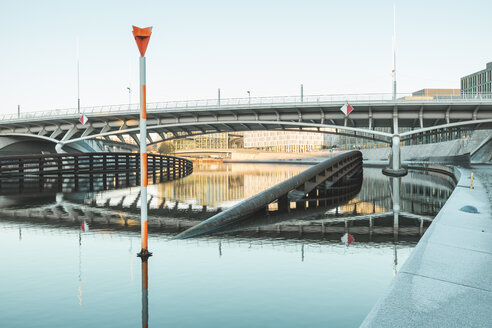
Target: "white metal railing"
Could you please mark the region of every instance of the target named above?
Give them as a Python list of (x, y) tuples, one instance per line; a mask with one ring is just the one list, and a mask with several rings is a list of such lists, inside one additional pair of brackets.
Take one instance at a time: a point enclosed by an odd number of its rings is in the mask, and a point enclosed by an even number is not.
[[(342, 104), (347, 102), (352, 104), (389, 103), (395, 102), (400, 104), (407, 103), (445, 103), (454, 104), (476, 102), (488, 102), (492, 103), (492, 94), (472, 94), (450, 95), (428, 96), (412, 96), (412, 94), (398, 94), (396, 101), (393, 101), (393, 94), (383, 93), (373, 93), (371, 94), (346, 94), (324, 95), (288, 96), (261, 97), (241, 98), (212, 99), (177, 101), (159, 102), (147, 103), (147, 110), (151, 112), (153, 111), (166, 110), (170, 111), (177, 110), (181, 111), (189, 109), (192, 110), (209, 110), (220, 109), (223, 107), (235, 107), (239, 108), (258, 107), (264, 107), (282, 105), (297, 105), (299, 106), (311, 104)], [(76, 108), (60, 109), (28, 112), (22, 113), (10, 113), (0, 116), (0, 122), (11, 121), (20, 121), (27, 120), (77, 116), (81, 114), (92, 115), (99, 115), (109, 113), (119, 113), (130, 112), (134, 113), (139, 111), (139, 104), (123, 104), (121, 105), (111, 105), (87, 107), (80, 108), (80, 114)]]

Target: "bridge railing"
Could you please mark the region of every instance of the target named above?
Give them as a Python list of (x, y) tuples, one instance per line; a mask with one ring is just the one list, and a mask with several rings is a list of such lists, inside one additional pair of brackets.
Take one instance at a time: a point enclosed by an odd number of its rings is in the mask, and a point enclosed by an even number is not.
[[(147, 103), (147, 110), (151, 112), (154, 111), (165, 110), (208, 109), (218, 109), (221, 107), (255, 107), (287, 105), (329, 104), (342, 104), (348, 102), (352, 104), (363, 103), (466, 103), (474, 102), (492, 101), (492, 93), (467, 94), (451, 95), (444, 94), (435, 96), (414, 96), (411, 94), (397, 94), (396, 102), (393, 99), (393, 94), (385, 93), (368, 93), (366, 94), (344, 94), (322, 95), (287, 96), (237, 98), (213, 99), (191, 100)], [(81, 114), (94, 115), (112, 113), (139, 112), (139, 104), (121, 104), (119, 105), (110, 105), (86, 107), (81, 108), (79, 113), (77, 108), (59, 109), (19, 113), (11, 113), (0, 116), (0, 121), (25, 120), (53, 118), (71, 116), (77, 117)]]
[[(37, 178), (41, 180), (47, 178), (71, 178), (75, 179), (91, 177), (95, 175), (124, 175), (128, 181), (130, 175), (136, 176), (137, 180), (140, 178), (140, 155), (137, 153), (69, 153), (67, 154), (53, 154), (31, 155), (0, 157), (0, 189), (2, 181), (14, 179), (18, 179), (21, 183), (24, 179)], [(187, 159), (171, 156), (167, 156), (155, 154), (148, 154), (147, 162), (148, 164), (148, 175), (147, 179), (152, 178), (154, 184), (159, 176), (161, 180), (170, 180), (183, 177), (193, 172), (193, 163)]]

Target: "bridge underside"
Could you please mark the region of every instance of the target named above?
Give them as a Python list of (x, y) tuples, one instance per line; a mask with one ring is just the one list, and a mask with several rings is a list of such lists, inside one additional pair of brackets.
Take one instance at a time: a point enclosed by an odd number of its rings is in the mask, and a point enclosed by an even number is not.
[[(8, 156), (25, 155), (40, 154), (57, 153), (61, 151), (56, 147), (59, 145), (55, 140), (43, 139), (30, 135), (12, 135), (10, 136), (0, 136), (0, 156)], [(104, 140), (92, 139), (94, 140), (81, 140), (65, 145), (61, 152), (73, 153), (88, 152), (105, 152), (115, 150), (120, 151), (124, 151), (129, 148), (133, 149), (126, 144), (116, 143)]]

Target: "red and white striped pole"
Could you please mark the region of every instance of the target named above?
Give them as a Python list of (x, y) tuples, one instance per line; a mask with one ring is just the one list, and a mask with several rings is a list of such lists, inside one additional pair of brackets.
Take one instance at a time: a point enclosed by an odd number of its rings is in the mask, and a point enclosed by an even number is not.
[(141, 240), (142, 246), (140, 253), (136, 254), (144, 260), (153, 254), (148, 251), (148, 225), (147, 190), (147, 144), (146, 103), (146, 61), (145, 54), (149, 41), (152, 29), (152, 27), (140, 28), (133, 26), (133, 33), (141, 56), (139, 61), (140, 71), (140, 106), (141, 110), (140, 117), (140, 164), (141, 172), (140, 176), (141, 184)]

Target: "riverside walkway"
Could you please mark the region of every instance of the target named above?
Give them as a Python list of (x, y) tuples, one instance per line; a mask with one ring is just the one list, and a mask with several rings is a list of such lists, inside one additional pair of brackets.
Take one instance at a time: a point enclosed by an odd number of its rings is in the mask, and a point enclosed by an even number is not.
[(472, 169), (474, 173), (482, 183), (486, 190), (488, 195), (489, 203), (492, 207), (492, 164), (489, 164), (485, 165), (473, 165)]
[[(474, 189), (470, 189), (471, 169), (456, 169), (458, 184), (454, 191), (427, 231), (401, 269), (387, 291), (370, 312), (361, 327), (489, 327), (492, 322), (492, 313), (490, 309), (492, 302), (492, 222), (492, 212), (490, 204), (492, 166), (482, 166), (475, 171)], [(471, 212), (463, 211), (466, 206), (475, 207), (476, 214), (471, 207)]]

